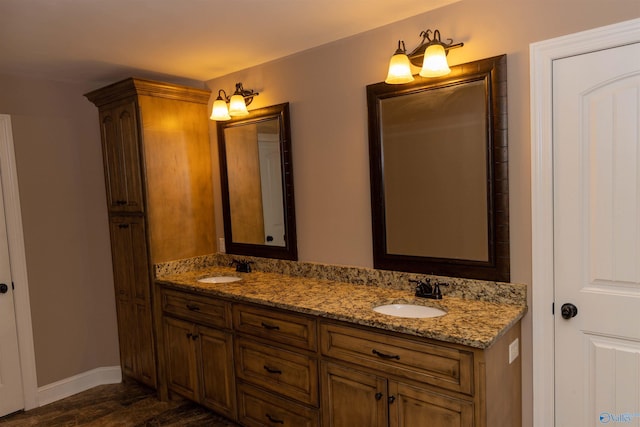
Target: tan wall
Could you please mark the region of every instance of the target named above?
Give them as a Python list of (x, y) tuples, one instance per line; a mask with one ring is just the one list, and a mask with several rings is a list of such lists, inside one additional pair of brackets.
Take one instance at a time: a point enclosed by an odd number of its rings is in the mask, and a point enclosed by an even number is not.
[[(237, 81), (260, 92), (251, 108), (290, 101), (299, 253), (301, 260), (360, 266), (372, 266), (365, 86), (385, 79), (386, 63), (401, 37), (412, 49), (421, 30), (438, 28), (443, 35), (465, 43), (465, 47), (450, 52), (451, 65), (504, 53), (508, 54), (512, 281), (530, 283), (531, 271), (529, 81), (529, 43), (634, 18), (640, 16), (637, 0), (565, 0), (561, 2), (546, 0), (465, 0), (459, 3), (357, 36), (207, 82), (209, 88), (231, 90)], [(0, 82), (0, 112), (12, 115), (25, 238), (38, 379), (40, 386), (101, 366), (118, 365), (118, 350), (106, 210), (96, 109), (81, 95), (92, 88), (2, 75)], [(531, 321), (528, 315), (523, 325), (524, 407), (525, 425), (531, 425)], [(221, 202), (217, 200), (217, 230), (222, 230)], [(213, 163), (217, 174), (217, 150), (213, 150)]]
[[(630, 19), (640, 16), (638, 0), (538, 0), (464, 0), (458, 3), (350, 38), (206, 82), (209, 88), (231, 90), (237, 81), (260, 92), (251, 109), (290, 101), (298, 242), (300, 260), (372, 267), (372, 252), (365, 85), (384, 80), (386, 73), (386, 65), (399, 40), (403, 38), (410, 49), (417, 45), (419, 31), (429, 28), (440, 30), (443, 37), (465, 42), (465, 47), (450, 52), (449, 62), (456, 64), (506, 53), (508, 57), (510, 196), (512, 282), (531, 283), (531, 273), (529, 51), (530, 43)], [(531, 319), (529, 314), (523, 321), (523, 364), (524, 426), (532, 424)], [(217, 201), (217, 229), (222, 231), (220, 205)], [(215, 138), (213, 123), (210, 134)], [(219, 197), (219, 182), (215, 188)]]
[(11, 115), (24, 231), (38, 385), (42, 386), (99, 367), (119, 365), (118, 347), (112, 272), (97, 109), (81, 95), (91, 88), (67, 84), (46, 82), (25, 78), (2, 76), (0, 80), (0, 113)]

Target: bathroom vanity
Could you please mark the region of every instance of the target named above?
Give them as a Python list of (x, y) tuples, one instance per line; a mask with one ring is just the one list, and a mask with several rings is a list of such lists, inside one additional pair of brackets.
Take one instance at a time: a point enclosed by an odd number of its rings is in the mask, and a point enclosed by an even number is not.
[[(409, 290), (263, 272), (239, 273), (227, 267), (212, 267), (160, 277), (156, 282), (161, 295), (164, 354), (159, 356), (164, 359), (168, 391), (194, 400), (246, 426), (515, 426), (521, 423), (521, 362), (517, 354), (521, 318), (527, 310), (525, 304), (446, 296), (441, 300), (417, 300)], [(378, 305), (399, 302), (437, 307), (448, 313), (441, 317), (410, 319), (376, 313), (373, 308)], [(239, 281), (227, 283), (202, 283), (197, 280), (209, 276), (240, 277)]]

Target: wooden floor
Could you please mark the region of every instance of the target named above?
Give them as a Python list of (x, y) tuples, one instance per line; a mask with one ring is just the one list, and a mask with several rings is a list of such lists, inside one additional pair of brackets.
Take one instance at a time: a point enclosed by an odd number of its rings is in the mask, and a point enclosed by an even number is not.
[(200, 406), (185, 400), (175, 400), (168, 402), (161, 402), (156, 397), (155, 391), (135, 383), (126, 383), (99, 386), (45, 406), (25, 412), (20, 412), (0, 418), (0, 426), (5, 427), (44, 426), (48, 427), (71, 426), (115, 426), (154, 427), (158, 426), (203, 427), (234, 427), (238, 425), (223, 418)]

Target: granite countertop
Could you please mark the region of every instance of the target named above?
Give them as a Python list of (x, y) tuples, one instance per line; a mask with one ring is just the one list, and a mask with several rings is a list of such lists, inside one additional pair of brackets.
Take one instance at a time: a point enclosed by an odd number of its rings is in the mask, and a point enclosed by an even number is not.
[[(241, 302), (250, 302), (362, 325), (484, 349), (490, 347), (493, 342), (521, 319), (527, 311), (526, 304), (518, 305), (474, 300), (447, 296), (443, 287), (443, 300), (416, 298), (411, 291), (384, 288), (373, 285), (363, 285), (256, 271), (249, 273), (239, 273), (229, 267), (212, 267), (160, 277), (156, 282), (176, 289), (196, 291), (209, 295), (227, 298)], [(408, 302), (444, 309), (448, 313), (441, 317), (417, 319), (401, 318), (377, 313), (371, 309), (377, 305)], [(242, 277), (241, 281), (220, 284), (200, 283), (198, 279), (213, 276), (231, 276)]]

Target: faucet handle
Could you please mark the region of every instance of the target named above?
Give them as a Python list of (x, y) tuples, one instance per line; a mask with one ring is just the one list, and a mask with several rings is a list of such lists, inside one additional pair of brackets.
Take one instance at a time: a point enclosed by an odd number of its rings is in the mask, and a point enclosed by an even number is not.
[(447, 283), (438, 283), (436, 282), (433, 286), (433, 294), (435, 299), (442, 299), (442, 293), (440, 287), (441, 286), (449, 286), (449, 284)]

